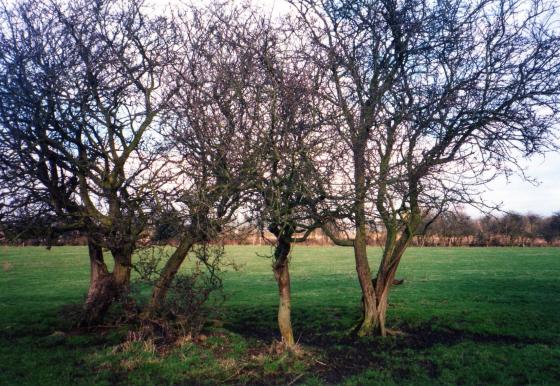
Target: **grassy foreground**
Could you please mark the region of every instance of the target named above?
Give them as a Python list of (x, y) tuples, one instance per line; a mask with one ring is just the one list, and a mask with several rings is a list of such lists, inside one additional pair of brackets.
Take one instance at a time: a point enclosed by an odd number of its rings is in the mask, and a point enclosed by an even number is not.
[[(413, 248), (407, 252), (398, 274), (406, 283), (393, 289), (390, 302), (388, 326), (404, 333), (395, 337), (352, 340), (347, 333), (359, 316), (360, 297), (350, 249), (297, 246), (292, 256), (293, 317), (295, 334), (303, 348), (301, 355), (293, 356), (275, 352), (272, 342), (277, 336), (275, 321), (277, 294), (268, 259), (256, 255), (270, 253), (269, 247), (227, 247), (227, 252), (242, 268), (225, 276), (226, 302), (224, 316), (210, 326), (198, 341), (187, 340), (162, 352), (145, 343), (122, 344), (127, 334), (126, 328), (76, 332), (62, 311), (66, 305), (82, 301), (89, 280), (87, 254), (85, 247), (27, 248), (0, 247), (0, 384), (58, 385), (69, 384), (211, 384), (221, 383), (384, 384), (560, 384), (560, 250), (551, 248)], [(380, 250), (373, 248), (370, 252), (372, 266), (376, 268)]]

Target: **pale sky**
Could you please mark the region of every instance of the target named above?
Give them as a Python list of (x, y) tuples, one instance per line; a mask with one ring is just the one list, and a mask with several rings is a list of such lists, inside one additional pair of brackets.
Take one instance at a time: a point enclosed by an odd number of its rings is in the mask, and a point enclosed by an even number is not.
[[(544, 157), (536, 157), (524, 163), (527, 175), (540, 182), (536, 185), (532, 184), (515, 175), (510, 177), (509, 181), (504, 177), (500, 177), (488, 185), (487, 191), (482, 194), (483, 200), (490, 204), (502, 204), (501, 209), (508, 211), (513, 211), (521, 213), (531, 213), (543, 215), (548, 215), (560, 210), (560, 153), (549, 153)], [(249, 2), (254, 4), (266, 11), (270, 11), (272, 15), (278, 15), (289, 11), (290, 5), (284, 0), (231, 0), (229, 1)], [(481, 215), (475, 208), (464, 208), (468, 214), (475, 217)], [(151, 0), (159, 4), (165, 4), (176, 3), (178, 0)], [(209, 3), (213, 0), (192, 0), (192, 3)]]
[[(531, 212), (535, 214), (548, 215), (560, 210), (560, 153), (549, 153), (544, 157), (536, 157), (525, 163), (526, 167), (525, 173), (539, 182), (536, 186), (518, 176), (511, 176), (508, 182), (505, 177), (500, 177), (489, 184), (487, 190), (482, 197), (488, 202), (499, 203), (503, 203), (503, 209), (523, 213)], [(477, 215), (476, 209), (466, 210), (470, 215)]]

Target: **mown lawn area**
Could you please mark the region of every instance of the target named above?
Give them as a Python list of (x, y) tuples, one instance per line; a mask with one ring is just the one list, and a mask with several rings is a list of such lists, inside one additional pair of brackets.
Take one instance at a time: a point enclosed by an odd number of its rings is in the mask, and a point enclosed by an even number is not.
[[(277, 290), (271, 270), (268, 247), (232, 246), (226, 248), (227, 254), (241, 269), (226, 273), (224, 279), (226, 300), (222, 316), (208, 325), (201, 338), (183, 341), (163, 350), (146, 343), (123, 344), (127, 335), (127, 326), (86, 331), (73, 328), (72, 305), (82, 301), (89, 281), (89, 266), (86, 247), (54, 247), (50, 251), (39, 247), (0, 247), (0, 384), (58, 385), (105, 384), (311, 384), (338, 383), (351, 385), (366, 384), (560, 384), (560, 248), (410, 248), (396, 276), (406, 279), (404, 284), (394, 288), (391, 295), (388, 326), (401, 334), (386, 338), (353, 339), (348, 335), (359, 315), (360, 295), (350, 248), (296, 246), (292, 256), (293, 320), (296, 338), (303, 348), (297, 356), (275, 351)], [(369, 250), (372, 267), (377, 267), (380, 249)]]

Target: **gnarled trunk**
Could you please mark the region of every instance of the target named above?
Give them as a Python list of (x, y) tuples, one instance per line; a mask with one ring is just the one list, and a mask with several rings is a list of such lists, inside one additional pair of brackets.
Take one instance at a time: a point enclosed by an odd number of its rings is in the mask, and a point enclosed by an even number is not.
[(177, 248), (166, 263), (161, 274), (152, 291), (151, 299), (147, 310), (146, 311), (146, 315), (152, 315), (161, 309), (172, 281), (186, 257), (188, 253), (194, 245), (194, 240), (190, 237), (184, 237)]
[(288, 258), (291, 246), (290, 242), (282, 237), (279, 237), (275, 251), (275, 260), (273, 268), (276, 281), (277, 281), (279, 293), (278, 320), (278, 324), (283, 343), (289, 348), (294, 346), (295, 343), (291, 321), (291, 295), (290, 286), (289, 263), (289, 259)]
[(84, 306), (84, 314), (80, 324), (84, 326), (94, 325), (100, 323), (113, 301), (115, 296), (115, 283), (113, 275), (109, 273), (106, 265), (104, 261), (102, 247), (89, 238), (88, 241), (88, 249), (90, 260), (90, 284)]

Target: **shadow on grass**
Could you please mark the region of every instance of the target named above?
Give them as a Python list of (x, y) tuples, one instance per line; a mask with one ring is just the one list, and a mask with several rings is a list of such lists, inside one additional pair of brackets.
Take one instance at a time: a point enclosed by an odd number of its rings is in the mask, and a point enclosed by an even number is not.
[[(359, 377), (365, 372), (384, 374), (395, 383), (419, 383), (444, 379), (449, 370), (460, 375), (459, 367), (463, 364), (462, 350), (467, 350), (472, 364), (482, 366), (500, 357), (500, 353), (524, 349), (531, 345), (556, 345), (556, 338), (550, 338), (546, 325), (541, 325), (543, 336), (523, 334), (524, 325), (517, 329), (504, 329), (504, 333), (486, 333), (485, 320), (498, 320), (504, 311), (489, 300), (495, 299), (484, 295), (484, 301), (463, 298), (476, 306), (484, 306), (486, 318), (469, 319), (466, 323), (456, 323), (462, 316), (458, 308), (438, 309), (440, 317), (433, 317), (432, 309), (422, 312), (418, 311), (418, 304), (409, 299), (409, 304), (415, 304), (414, 312), (405, 316), (393, 308), (389, 316), (402, 319), (390, 319), (388, 326), (403, 333), (386, 338), (373, 337), (358, 339), (349, 334), (360, 315), (359, 305), (353, 303), (346, 305), (338, 298), (338, 304), (314, 304), (298, 305), (293, 308), (294, 336), (309, 354), (299, 370), (283, 370), (283, 361), (272, 357), (265, 363), (256, 362), (253, 358), (267, 353), (274, 340), (279, 340), (276, 321), (276, 304), (259, 304), (258, 300), (252, 305), (225, 305), (221, 322), (225, 329), (240, 335), (239, 339), (247, 341), (247, 352), (231, 359), (244, 364), (246, 371), (229, 382), (259, 384), (288, 383), (297, 378), (305, 382), (309, 376), (330, 383), (339, 383), (357, 375), (359, 383), (369, 383)], [(70, 326), (79, 313), (80, 304), (61, 307), (56, 316), (49, 312), (44, 315), (29, 315), (28, 323), (20, 323), (0, 331), (0, 339), (9, 344), (18, 344), (18, 339), (32, 338), (40, 353), (46, 355), (52, 351), (67, 350), (64, 355), (76, 355), (75, 363), (82, 363), (90, 353), (120, 344), (127, 335), (127, 326), (116, 329), (110, 327), (91, 330), (74, 330)], [(518, 324), (532, 314), (529, 325), (545, 316), (550, 319), (557, 315), (557, 310), (538, 313), (540, 303), (528, 297), (523, 313), (507, 323), (508, 327)], [(514, 287), (524, 287), (517, 281), (481, 281), (479, 293)], [(113, 365), (108, 371), (107, 380), (111, 383), (128, 383), (128, 370)], [(210, 351), (218, 356), (221, 345), (213, 346), (197, 343), (203, 356)], [(541, 284), (541, 291), (534, 296), (547, 299), (556, 284), (546, 285)], [(507, 369), (519, 383), (529, 382), (523, 375), (515, 375), (516, 365)], [(197, 383), (200, 379), (191, 374), (185, 373), (182, 382)], [(460, 290), (449, 301), (458, 302), (467, 292)], [(440, 298), (431, 297), (431, 304), (440, 305)], [(446, 381), (450, 383), (458, 382), (462, 379), (458, 376)], [(215, 339), (214, 333), (209, 328), (208, 337)], [(107, 354), (107, 363), (112, 363), (113, 357)], [(376, 383), (385, 384), (383, 378), (376, 379)], [(493, 373), (504, 372), (498, 366)], [(473, 378), (476, 384), (484, 378)], [(65, 336), (52, 332), (63, 331)], [(511, 334), (512, 331), (520, 331), (519, 335)], [(483, 353), (476, 357), (478, 350)]]
[[(317, 354), (317, 359), (310, 372), (328, 382), (339, 382), (350, 376), (362, 373), (367, 370), (382, 371), (391, 367), (399, 379), (406, 379), (407, 374), (398, 374), (402, 371), (407, 372), (406, 367), (395, 366), (395, 360), (403, 359), (407, 363), (414, 362), (429, 378), (436, 378), (439, 373), (438, 366), (423, 354), (438, 346), (450, 348), (456, 345), (465, 344), (475, 346), (479, 344), (504, 346), (520, 348), (530, 345), (554, 343), (547, 339), (532, 338), (503, 334), (485, 334), (449, 328), (448, 321), (443, 321), (436, 318), (412, 324), (402, 321), (395, 326), (400, 334), (384, 338), (376, 337), (357, 338), (351, 334), (352, 329), (359, 317), (359, 310), (353, 307), (324, 308), (314, 307), (307, 308), (294, 310), (294, 332), (300, 343), (307, 349)], [(245, 306), (227, 309), (225, 328), (246, 338), (269, 342), (280, 339), (276, 324), (276, 308), (272, 306), (264, 307)]]

